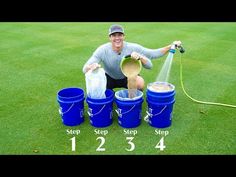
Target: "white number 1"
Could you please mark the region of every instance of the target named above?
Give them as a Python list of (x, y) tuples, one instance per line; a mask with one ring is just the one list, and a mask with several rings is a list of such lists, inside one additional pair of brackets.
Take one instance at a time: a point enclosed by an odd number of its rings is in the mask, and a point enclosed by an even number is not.
[(75, 151), (76, 145), (75, 137), (74, 137), (70, 139), (72, 142), (72, 151)]

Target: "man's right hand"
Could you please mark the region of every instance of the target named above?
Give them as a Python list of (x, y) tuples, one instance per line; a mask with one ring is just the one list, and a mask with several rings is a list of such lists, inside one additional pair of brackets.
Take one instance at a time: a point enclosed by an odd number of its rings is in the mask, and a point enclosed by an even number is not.
[(101, 65), (97, 63), (94, 63), (87, 66), (87, 72), (90, 71), (92, 71), (100, 67), (101, 67)]

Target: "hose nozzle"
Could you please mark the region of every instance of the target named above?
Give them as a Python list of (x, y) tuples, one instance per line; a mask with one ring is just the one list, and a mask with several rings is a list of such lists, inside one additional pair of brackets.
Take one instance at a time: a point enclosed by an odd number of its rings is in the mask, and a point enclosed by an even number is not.
[(180, 52), (180, 53), (184, 53), (185, 51), (185, 50), (181, 44), (179, 47), (178, 45), (178, 48)]
[(185, 52), (185, 48), (184, 50), (183, 46), (180, 46), (180, 50), (179, 48), (180, 53), (184, 53)]

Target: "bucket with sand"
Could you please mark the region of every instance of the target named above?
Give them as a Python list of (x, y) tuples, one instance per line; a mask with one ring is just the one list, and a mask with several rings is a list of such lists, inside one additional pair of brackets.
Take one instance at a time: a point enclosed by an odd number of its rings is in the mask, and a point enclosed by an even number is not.
[(126, 56), (121, 62), (120, 66), (123, 73), (127, 78), (128, 82), (128, 89), (121, 90), (116, 92), (115, 95), (115, 102), (117, 106), (118, 109), (116, 111), (118, 115), (118, 122), (121, 127), (128, 128), (133, 128), (139, 126), (141, 123), (142, 115), (143, 91), (137, 90), (136, 79), (137, 75), (140, 73), (142, 65), (140, 61), (132, 59), (130, 56)]
[(116, 112), (118, 115), (118, 122), (121, 127), (128, 128), (134, 128), (140, 125), (141, 124), (142, 114), (142, 104), (144, 100), (143, 99), (143, 92), (139, 90), (132, 90), (135, 94), (136, 96), (132, 98), (129, 98), (128, 93), (128, 89), (124, 89), (126, 90), (121, 90), (116, 92), (115, 95), (115, 102), (117, 106)]
[(170, 126), (172, 121), (172, 113), (173, 107), (175, 100), (174, 95), (175, 97), (175, 86), (167, 82), (154, 82), (148, 84), (147, 88), (146, 97), (147, 95), (146, 100), (148, 104), (148, 109), (146, 119), (151, 126), (158, 128), (165, 128)]

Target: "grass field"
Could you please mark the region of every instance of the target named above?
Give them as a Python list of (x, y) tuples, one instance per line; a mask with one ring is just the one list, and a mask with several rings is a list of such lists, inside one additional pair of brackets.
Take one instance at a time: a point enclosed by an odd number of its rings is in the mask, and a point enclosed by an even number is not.
[[(98, 46), (108, 41), (107, 33), (109, 26), (113, 23), (82, 23), (0, 23), (0, 81), (1, 85), (0, 90), (0, 154), (122, 154), (156, 154), (236, 154), (236, 109), (216, 106), (212, 106), (194, 103), (185, 96), (181, 88), (179, 75), (180, 61), (180, 53), (176, 52), (172, 67), (169, 82), (176, 86), (176, 101), (174, 105), (172, 125), (168, 128), (160, 130), (170, 132), (163, 140), (166, 147), (163, 151), (155, 147), (160, 140), (162, 136), (155, 134), (155, 129), (142, 120), (142, 124), (134, 130), (138, 131), (138, 135), (125, 135), (122, 128), (118, 125), (116, 114), (114, 112), (113, 124), (106, 128), (101, 129), (109, 132), (106, 136), (94, 134), (95, 128), (90, 125), (88, 115), (85, 114), (85, 122), (75, 127), (68, 127), (63, 125), (58, 110), (57, 93), (60, 89), (73, 86), (85, 89), (85, 79), (82, 69), (83, 65)], [(200, 100), (232, 104), (236, 106), (236, 23), (119, 23), (125, 27), (126, 35), (126, 41), (138, 43), (149, 48), (158, 48), (169, 44), (175, 40), (181, 40), (186, 50), (182, 56), (183, 66), (183, 78), (186, 90), (193, 97)], [(142, 69), (141, 74), (147, 83), (154, 82), (165, 60), (166, 56), (154, 61), (152, 70)], [(96, 150), (100, 144), (100, 140), (96, 140), (99, 135), (105, 137), (105, 142), (102, 146), (106, 151), (100, 152)], [(135, 138), (130, 142), (135, 144), (135, 148), (132, 152), (127, 151), (131, 146), (125, 138), (130, 136)], [(80, 135), (73, 135), (67, 134), (67, 130), (80, 130)], [(75, 137), (76, 150), (72, 152), (72, 137)], [(147, 106), (145, 101), (143, 107), (143, 118)], [(88, 110), (85, 102), (85, 112)]]

